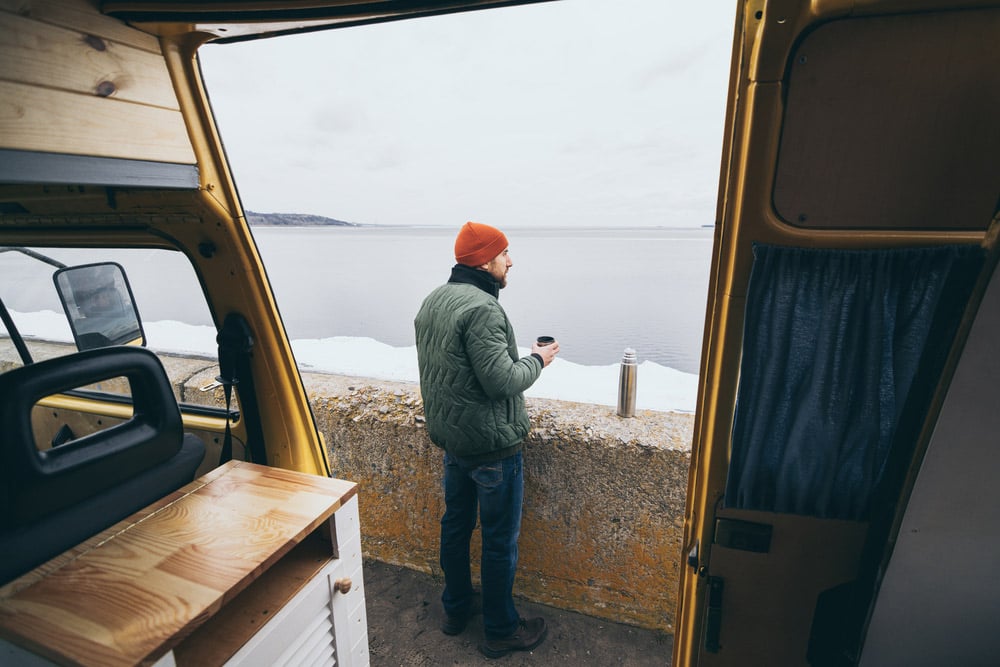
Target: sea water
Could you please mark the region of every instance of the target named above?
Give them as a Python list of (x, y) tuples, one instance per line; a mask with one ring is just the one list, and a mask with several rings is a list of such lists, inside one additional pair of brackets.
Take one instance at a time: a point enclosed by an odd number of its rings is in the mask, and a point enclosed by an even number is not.
[[(705, 313), (713, 234), (710, 228), (516, 229), (505, 229), (513, 265), (500, 298), (523, 348), (539, 335), (553, 335), (561, 344), (560, 358), (580, 364), (598, 366), (618, 363), (625, 348), (635, 348), (639, 362), (648, 361), (688, 373), (697, 373)], [(454, 261), (453, 244), (457, 228), (370, 227), (255, 227), (253, 233), (263, 257), (290, 339), (322, 339), (338, 336), (371, 338), (396, 348), (414, 345), (413, 320), (422, 300), (433, 288), (447, 280)]]
[[(712, 242), (710, 229), (536, 229), (507, 229), (513, 265), (501, 299), (516, 331), (521, 354), (527, 354), (532, 340), (540, 334), (558, 337), (562, 353), (525, 395), (614, 406), (617, 399), (618, 365), (625, 347), (636, 349), (640, 365), (636, 409), (694, 411), (696, 402), (697, 375)], [(412, 321), (425, 294), (449, 278), (455, 229), (306, 227), (256, 227), (253, 231), (277, 299), (297, 362), (303, 370), (412, 382), (418, 379)], [(204, 302), (193, 295), (201, 288), (182, 254), (140, 249), (46, 249), (46, 253), (69, 265), (113, 259), (126, 266), (141, 313), (148, 346), (158, 351), (214, 357), (217, 351), (216, 332)], [(23, 336), (53, 340), (73, 340), (51, 284), (51, 266), (15, 253), (1, 253), (0, 276), (4, 300)]]

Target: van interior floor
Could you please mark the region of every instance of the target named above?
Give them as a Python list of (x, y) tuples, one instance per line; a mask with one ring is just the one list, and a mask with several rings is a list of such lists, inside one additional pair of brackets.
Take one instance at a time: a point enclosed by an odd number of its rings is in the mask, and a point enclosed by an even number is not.
[(549, 626), (547, 639), (531, 653), (516, 653), (494, 660), (486, 659), (477, 648), (483, 637), (481, 615), (475, 615), (463, 633), (454, 637), (443, 634), (439, 628), (443, 618), (440, 597), (443, 579), (404, 568), (366, 559), (364, 571), (370, 657), (372, 666), (501, 665), (508, 667), (519, 665), (624, 665), (629, 666), (670, 665), (673, 637), (667, 633), (637, 628), (514, 598), (519, 611), (523, 617), (544, 616)]

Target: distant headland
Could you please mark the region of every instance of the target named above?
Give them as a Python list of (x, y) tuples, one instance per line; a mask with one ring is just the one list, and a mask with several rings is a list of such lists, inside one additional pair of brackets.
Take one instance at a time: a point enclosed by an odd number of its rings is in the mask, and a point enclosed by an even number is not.
[(261, 213), (246, 211), (246, 217), (249, 224), (255, 226), (335, 226), (360, 227), (365, 225), (340, 220), (317, 215), (307, 214), (281, 213)]

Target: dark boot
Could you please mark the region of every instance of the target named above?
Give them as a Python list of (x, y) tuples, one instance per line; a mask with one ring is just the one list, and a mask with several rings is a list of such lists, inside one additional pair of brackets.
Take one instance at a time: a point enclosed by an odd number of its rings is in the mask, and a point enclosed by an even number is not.
[(479, 647), (481, 652), (488, 658), (498, 658), (515, 651), (530, 651), (540, 645), (547, 635), (547, 626), (544, 618), (539, 617), (531, 619), (520, 619), (517, 630), (509, 637), (498, 639), (486, 639)]
[(446, 614), (445, 619), (441, 625), (441, 631), (447, 635), (457, 635), (464, 631), (465, 628), (469, 619), (469, 615), (455, 616)]
[(445, 612), (445, 618), (440, 627), (442, 632), (447, 635), (453, 636), (462, 633), (473, 616), (477, 614), (482, 605), (481, 594), (478, 590), (474, 590), (467, 612), (454, 615)]

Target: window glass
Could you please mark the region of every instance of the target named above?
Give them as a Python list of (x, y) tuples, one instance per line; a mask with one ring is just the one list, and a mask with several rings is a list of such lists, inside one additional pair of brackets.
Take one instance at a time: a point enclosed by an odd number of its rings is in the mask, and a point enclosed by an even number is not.
[[(78, 248), (6, 248), (0, 248), (0, 298), (33, 361), (75, 352), (77, 345), (67, 314), (78, 310), (72, 300), (67, 311), (59, 296), (54, 277), (62, 268), (112, 262), (119, 265), (127, 277), (147, 346), (162, 358), (178, 355), (216, 359), (217, 351), (211, 315), (193, 267), (182, 253), (160, 249)], [(0, 369), (7, 370), (23, 363), (8, 328), (0, 321)], [(119, 393), (112, 388), (101, 388), (108, 393)], [(165, 363), (169, 373), (172, 364)], [(165, 280), (169, 280), (169, 290), (165, 286)]]

